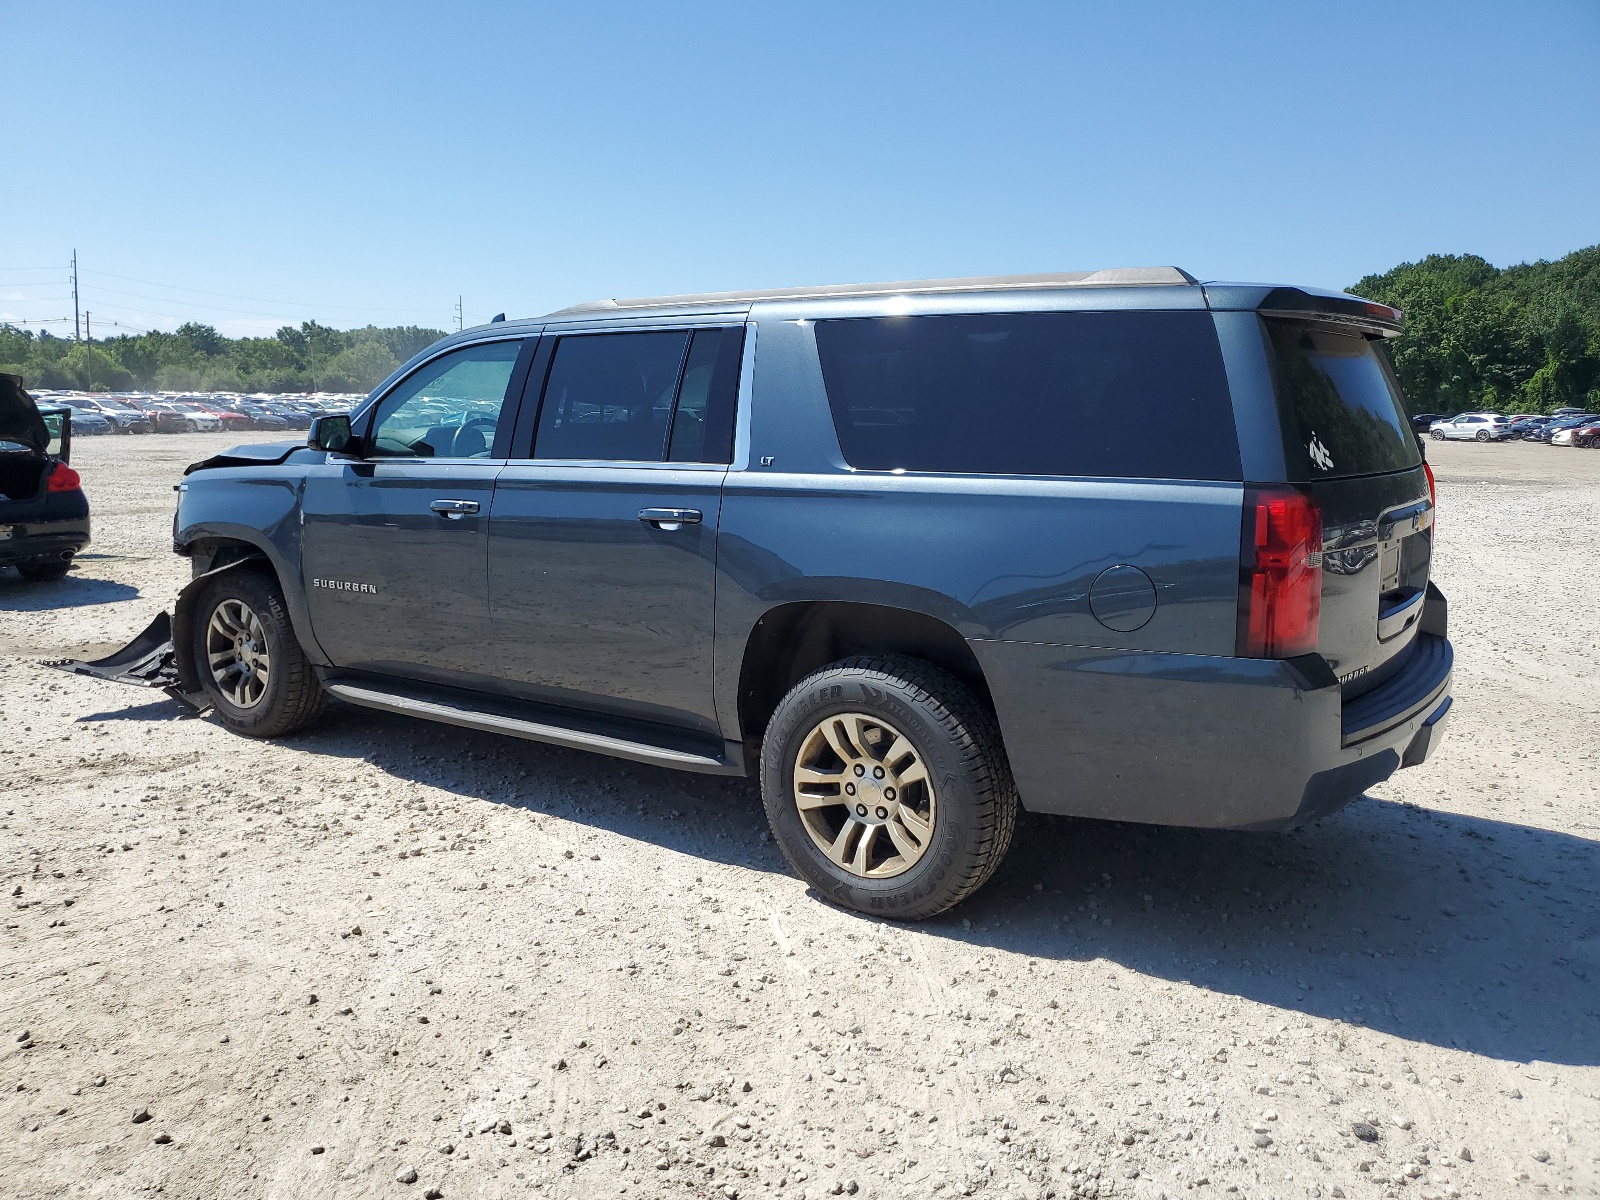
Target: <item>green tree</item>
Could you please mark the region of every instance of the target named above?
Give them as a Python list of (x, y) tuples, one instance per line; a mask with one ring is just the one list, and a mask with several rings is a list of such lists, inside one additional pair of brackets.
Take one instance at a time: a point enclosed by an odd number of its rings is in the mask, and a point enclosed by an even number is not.
[(1406, 333), (1386, 346), (1414, 412), (1473, 409), (1545, 411), (1564, 404), (1579, 404), (1600, 385), (1600, 245), (1577, 251), (1557, 261), (1521, 264), (1501, 270), (1477, 256), (1436, 255), (1360, 280), (1351, 289), (1354, 293), (1401, 308), (1406, 314)]

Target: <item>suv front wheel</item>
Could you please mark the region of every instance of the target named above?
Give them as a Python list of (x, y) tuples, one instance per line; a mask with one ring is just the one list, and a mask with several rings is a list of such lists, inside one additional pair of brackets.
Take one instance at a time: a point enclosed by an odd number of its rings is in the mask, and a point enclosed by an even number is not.
[(1009, 848), (1018, 809), (1015, 790), (995, 719), (964, 684), (946, 672), (915, 659), (885, 656), (849, 658), (822, 668), (801, 681), (780, 702), (766, 731), (761, 766), (763, 801), (778, 844), (794, 870), (836, 904), (866, 913), (899, 919), (929, 918), (963, 901), (991, 876)]
[(206, 587), (194, 609), (192, 654), (196, 670), (221, 722), (235, 733), (261, 738), (278, 737), (300, 728), (319, 716), (327, 697), (295, 637), (277, 581), (265, 572), (249, 569), (224, 573)]

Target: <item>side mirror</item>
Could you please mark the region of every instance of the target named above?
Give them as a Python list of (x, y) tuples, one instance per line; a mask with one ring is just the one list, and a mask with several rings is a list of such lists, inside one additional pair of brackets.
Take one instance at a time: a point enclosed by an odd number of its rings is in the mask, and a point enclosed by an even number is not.
[(348, 414), (315, 416), (309, 427), (307, 443), (311, 449), (332, 452), (345, 451), (351, 445), (352, 439), (351, 425)]

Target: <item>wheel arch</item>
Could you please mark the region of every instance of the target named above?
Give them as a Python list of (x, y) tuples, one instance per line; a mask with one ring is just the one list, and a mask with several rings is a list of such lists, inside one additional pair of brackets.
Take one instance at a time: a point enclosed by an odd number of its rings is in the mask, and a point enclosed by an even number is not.
[(797, 601), (779, 605), (763, 613), (747, 634), (739, 673), (737, 710), (741, 736), (747, 744), (762, 735), (780, 700), (795, 684), (816, 669), (844, 658), (865, 654), (900, 654), (934, 664), (964, 682), (992, 713), (995, 706), (981, 665), (964, 637), (950, 624), (926, 613), (898, 607), (850, 601)]
[(248, 567), (271, 573), (282, 590), (294, 633), (308, 659), (318, 666), (328, 666), (329, 661), (317, 642), (311, 624), (297, 565), (286, 560), (281, 549), (262, 531), (229, 523), (198, 523), (186, 527), (173, 546), (176, 552), (191, 559), (193, 571), (192, 579), (180, 592), (174, 615), (175, 632), (179, 622), (177, 608), (187, 602), (191, 609), (202, 585), (200, 581), (226, 569)]

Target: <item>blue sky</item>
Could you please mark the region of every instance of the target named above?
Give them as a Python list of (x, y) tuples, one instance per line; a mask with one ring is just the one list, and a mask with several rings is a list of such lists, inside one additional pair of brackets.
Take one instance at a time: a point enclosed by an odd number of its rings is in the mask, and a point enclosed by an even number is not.
[(6, 47), (5, 189), (0, 194), (0, 320), (32, 323), (72, 315), (65, 267), (75, 246), (96, 334), (203, 320), (235, 335), (311, 318), (336, 326), (413, 323), (453, 329), (458, 294), (470, 325), (500, 311), (527, 316), (582, 299), (741, 287), (1174, 263), (1202, 277), (1348, 285), (1364, 274), (1433, 252), (1474, 252), (1500, 264), (1554, 256), (1600, 240), (1600, 5), (1591, 0), (1502, 3), (827, 3), (472, 5), (0, 3), (0, 44)]

